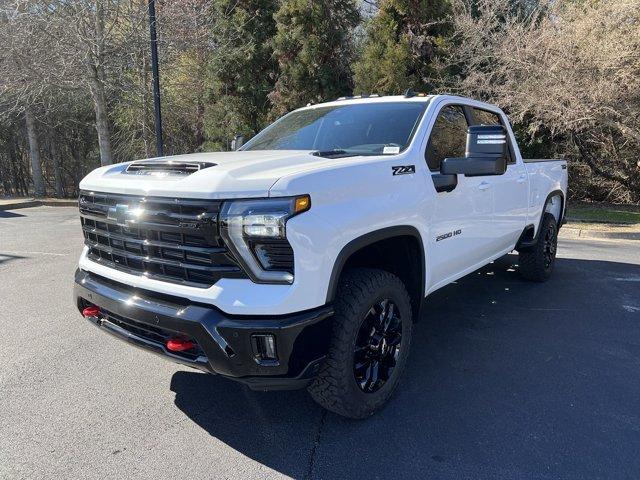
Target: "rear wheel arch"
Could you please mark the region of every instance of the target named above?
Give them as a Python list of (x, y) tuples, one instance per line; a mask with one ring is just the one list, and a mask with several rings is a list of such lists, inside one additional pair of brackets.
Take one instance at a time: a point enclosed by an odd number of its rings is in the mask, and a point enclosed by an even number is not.
[[(563, 191), (557, 190), (550, 193), (547, 197), (545, 203), (544, 210), (542, 216), (543, 217), (545, 212), (551, 213), (554, 217), (559, 227), (563, 217), (565, 201)], [(543, 218), (541, 218), (540, 225), (542, 225)]]
[(341, 275), (350, 268), (357, 267), (378, 268), (394, 274), (402, 280), (410, 294), (414, 321), (419, 319), (420, 307), (424, 296), (426, 277), (425, 251), (422, 237), (417, 228), (409, 225), (388, 227), (370, 232), (352, 240), (343, 247), (335, 260), (328, 286), (326, 301), (330, 303), (334, 300)]
[[(526, 226), (523, 231), (515, 247), (518, 251), (530, 248), (537, 243), (544, 219), (545, 213), (551, 213), (554, 217), (556, 221), (558, 230), (562, 227), (566, 213), (566, 203), (564, 194), (562, 190), (554, 190), (548, 194), (543, 207), (537, 227), (533, 223)], [(560, 202), (556, 201), (557, 198)]]

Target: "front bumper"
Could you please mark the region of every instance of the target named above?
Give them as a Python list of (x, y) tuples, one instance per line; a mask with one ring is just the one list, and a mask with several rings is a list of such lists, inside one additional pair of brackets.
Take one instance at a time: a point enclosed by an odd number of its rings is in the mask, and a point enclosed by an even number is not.
[[(100, 316), (87, 318), (102, 330), (124, 341), (178, 363), (243, 382), (253, 389), (262, 390), (304, 388), (314, 378), (328, 351), (333, 310), (328, 306), (294, 314), (275, 316), (229, 316), (210, 305), (191, 302), (185, 299), (135, 289), (82, 270), (76, 270), (74, 296), (80, 312), (85, 306), (94, 305), (100, 308)], [(252, 341), (253, 334), (270, 334), (275, 337), (277, 361), (262, 362), (258, 359)], [(188, 337), (198, 346), (189, 352), (171, 352), (166, 347), (166, 340), (175, 337)]]

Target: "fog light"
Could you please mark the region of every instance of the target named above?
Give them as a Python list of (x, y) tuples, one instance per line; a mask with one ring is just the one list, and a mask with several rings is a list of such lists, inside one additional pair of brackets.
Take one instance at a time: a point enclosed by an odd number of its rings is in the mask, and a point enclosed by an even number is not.
[(268, 334), (255, 334), (251, 336), (252, 341), (252, 345), (256, 359), (261, 362), (264, 361), (277, 361), (276, 344), (274, 335)]

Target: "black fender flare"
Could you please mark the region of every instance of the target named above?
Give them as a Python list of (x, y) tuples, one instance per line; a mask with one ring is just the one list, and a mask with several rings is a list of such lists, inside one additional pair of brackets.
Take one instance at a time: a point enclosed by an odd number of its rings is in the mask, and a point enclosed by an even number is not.
[[(550, 192), (543, 203), (543, 208), (538, 225), (538, 227), (535, 231), (535, 235), (533, 235), (533, 231), (534, 225), (532, 224), (526, 226), (521, 235), (521, 236), (516, 245), (515, 250), (518, 250), (532, 247), (537, 243), (539, 234), (542, 224), (546, 207), (552, 197), (556, 196), (560, 196), (561, 202), (560, 217), (558, 221), (558, 230), (562, 226), (565, 221), (566, 207), (566, 202), (564, 194), (562, 190), (557, 189)], [(532, 235), (528, 235), (530, 231)]]
[(387, 227), (367, 233), (352, 240), (344, 246), (337, 256), (333, 266), (329, 282), (326, 299), (327, 303), (332, 302), (335, 298), (339, 279), (345, 264), (352, 255), (363, 248), (383, 240), (391, 239), (395, 237), (408, 236), (414, 237), (418, 241), (419, 247), (421, 279), (420, 284), (420, 298), (414, 299), (419, 306), (424, 295), (426, 278), (425, 250), (421, 234), (414, 226), (407, 225), (397, 226)]

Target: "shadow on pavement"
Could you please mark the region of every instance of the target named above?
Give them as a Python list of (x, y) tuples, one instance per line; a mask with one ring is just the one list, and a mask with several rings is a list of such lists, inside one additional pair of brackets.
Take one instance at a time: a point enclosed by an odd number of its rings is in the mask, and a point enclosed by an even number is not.
[(295, 478), (304, 478), (307, 474), (310, 456), (310, 447), (317, 433), (321, 411), (304, 391), (276, 392), (254, 392), (242, 385), (233, 381), (202, 373), (179, 371), (173, 375), (170, 389), (176, 393), (175, 405), (209, 433), (245, 455), (273, 469)]
[(10, 261), (27, 258), (27, 257), (17, 255), (9, 254), (4, 253), (0, 252), (0, 265), (4, 264), (5, 263), (9, 263)]
[(0, 210), (0, 218), (10, 218), (21, 217), (25, 217), (25, 215), (9, 211)]
[(304, 392), (257, 393), (231, 381), (198, 373), (177, 372), (171, 381), (177, 407), (207, 432), (252, 459), (291, 477), (338, 478), (636, 478), (640, 477), (640, 359), (640, 283), (624, 279), (640, 277), (640, 266), (615, 262), (558, 259), (553, 278), (544, 285), (522, 281), (515, 270), (516, 256), (509, 255), (430, 296), (423, 320), (416, 326), (409, 365), (397, 393), (385, 410), (367, 421), (351, 421), (329, 414), (325, 416)]

